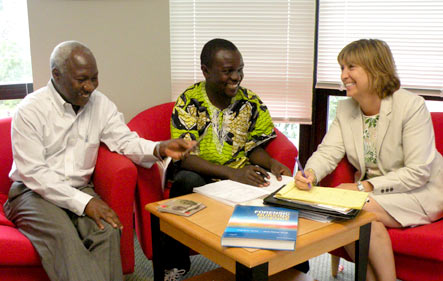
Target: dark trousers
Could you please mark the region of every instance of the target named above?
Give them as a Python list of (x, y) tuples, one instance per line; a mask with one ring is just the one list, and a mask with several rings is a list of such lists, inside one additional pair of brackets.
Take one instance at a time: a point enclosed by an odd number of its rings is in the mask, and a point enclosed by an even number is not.
[[(184, 269), (189, 272), (190, 267), (189, 248), (177, 241), (164, 234), (161, 235), (163, 254), (162, 261), (166, 269), (171, 269), (173, 268)], [(192, 193), (194, 187), (198, 187), (206, 184), (210, 182), (210, 180), (203, 177), (197, 173), (186, 170), (178, 170), (173, 177), (173, 183), (170, 192), (170, 198), (176, 197)]]
[[(166, 269), (178, 268), (189, 271), (190, 265), (189, 250), (186, 246), (164, 234), (162, 235), (162, 246), (164, 255), (162, 259)], [(192, 193), (194, 187), (199, 187), (213, 181), (209, 178), (204, 177), (192, 171), (184, 170), (178, 170), (173, 177), (173, 182), (170, 193), (170, 198), (184, 195)], [(295, 266), (294, 268), (302, 272), (307, 273), (309, 270), (309, 262), (307, 261)]]

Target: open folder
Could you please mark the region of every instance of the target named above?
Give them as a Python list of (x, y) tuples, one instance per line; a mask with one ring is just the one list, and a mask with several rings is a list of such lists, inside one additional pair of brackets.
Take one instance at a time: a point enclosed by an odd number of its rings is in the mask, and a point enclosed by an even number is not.
[(280, 199), (285, 199), (301, 201), (308, 203), (322, 204), (346, 208), (356, 209), (361, 210), (367, 199), (368, 193), (365, 192), (348, 190), (337, 188), (330, 188), (324, 187), (314, 186), (309, 190), (301, 190), (296, 187), (294, 181), (290, 182), (276, 193), (274, 197)]

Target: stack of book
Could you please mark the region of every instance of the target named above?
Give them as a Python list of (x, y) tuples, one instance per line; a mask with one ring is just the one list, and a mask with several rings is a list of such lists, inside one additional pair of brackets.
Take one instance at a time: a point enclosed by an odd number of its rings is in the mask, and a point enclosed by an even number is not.
[(283, 208), (264, 206), (254, 206), (236, 205), (234, 211), (222, 236), (221, 241), (222, 246), (266, 249), (279, 250), (294, 250), (296, 242), (298, 226), (298, 212), (294, 210)]
[(285, 186), (264, 198), (264, 203), (269, 205), (278, 206), (295, 209), (300, 211), (300, 217), (326, 222), (335, 220), (352, 219), (360, 212), (368, 197), (368, 193), (364, 192), (333, 188), (313, 186), (309, 191), (300, 190), (295, 186), (294, 182), (290, 182)]
[(171, 199), (157, 207), (158, 211), (163, 212), (170, 213), (183, 216), (189, 216), (201, 210), (206, 207), (204, 204), (190, 200), (182, 199)]

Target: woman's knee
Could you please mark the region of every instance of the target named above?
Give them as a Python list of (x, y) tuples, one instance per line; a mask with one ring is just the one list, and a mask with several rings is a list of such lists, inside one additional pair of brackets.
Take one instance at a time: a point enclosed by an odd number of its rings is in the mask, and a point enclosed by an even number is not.
[(386, 226), (381, 222), (379, 221), (373, 221), (371, 224), (371, 241), (373, 241), (383, 239), (387, 237), (387, 236), (389, 237)]

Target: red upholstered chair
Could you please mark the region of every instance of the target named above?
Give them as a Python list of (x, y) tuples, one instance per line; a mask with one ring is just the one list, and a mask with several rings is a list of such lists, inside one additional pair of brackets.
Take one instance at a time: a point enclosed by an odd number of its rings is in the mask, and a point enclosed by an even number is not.
[[(149, 169), (138, 166), (138, 176), (135, 203), (136, 201), (136, 230), (140, 244), (146, 256), (150, 259), (152, 258), (152, 250), (150, 220), (150, 214), (143, 208), (146, 204), (168, 198), (169, 189), (162, 190), (161, 178), (158, 165), (155, 165)], [(130, 129), (137, 132), (141, 137), (156, 141), (160, 141), (170, 139), (170, 120), (174, 103), (170, 102), (150, 108), (140, 113), (131, 120), (128, 124)], [(282, 133), (277, 130), (277, 137), (269, 143), (266, 149), (270, 155), (278, 160), (287, 166), (292, 170), (298, 153), (296, 148)]]
[[(12, 163), (11, 138), (10, 127), (11, 129), (11, 118), (0, 119), (0, 136), (2, 140), (0, 147), (0, 265), (0, 280), (5, 281), (45, 281), (49, 280), (42, 266), (38, 255), (31, 243), (15, 226), (12, 222), (7, 219), (4, 213), (3, 205), (6, 201), (11, 182), (8, 176)], [(133, 209), (134, 195), (137, 173), (136, 167), (130, 160), (123, 156), (110, 152), (103, 143), (100, 148), (95, 173), (93, 179), (96, 190), (118, 215), (124, 227), (122, 234), (121, 243), (122, 266), (124, 273), (132, 273), (134, 269), (133, 221)]]
[[(392, 243), (395, 261), (397, 278), (406, 281), (443, 281), (443, 218), (433, 223), (413, 228), (389, 229), (388, 230)], [(334, 172), (326, 177), (321, 183), (322, 186), (336, 186), (341, 183), (350, 182), (354, 182), (354, 175), (355, 170), (348, 161), (344, 158)], [(443, 113), (431, 113), (434, 129), (437, 150), (443, 155)], [(332, 252), (331, 263), (332, 275), (336, 276), (340, 256), (350, 261), (351, 260), (342, 247)]]

